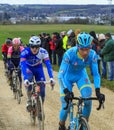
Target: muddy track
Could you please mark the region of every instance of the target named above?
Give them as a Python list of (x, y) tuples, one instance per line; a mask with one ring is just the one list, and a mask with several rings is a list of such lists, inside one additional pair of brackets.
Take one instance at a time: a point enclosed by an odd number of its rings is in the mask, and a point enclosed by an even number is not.
[[(12, 92), (9, 87), (5, 76), (4, 75), (4, 70), (2, 61), (0, 61), (0, 130), (38, 130), (37, 126), (32, 126), (30, 122), (29, 113), (25, 111), (27, 110), (25, 109), (26, 101), (26, 95), (24, 87), (23, 86), (23, 90), (24, 96), (22, 97), (22, 101), (21, 104), (17, 104), (17, 102), (18, 101), (14, 100)], [(91, 130), (114, 130), (114, 92), (111, 91), (103, 87), (101, 91), (106, 94), (105, 110), (97, 111), (96, 108), (98, 105), (98, 104), (95, 100), (93, 103), (93, 109), (91, 114), (89, 123), (90, 125)], [(57, 82), (56, 80), (56, 85), (54, 91), (51, 91), (51, 90), (50, 86), (47, 86), (46, 89), (45, 112), (45, 130), (58, 130), (59, 112), (60, 108), (59, 91), (59, 87)], [(79, 95), (79, 93), (75, 86), (75, 89), (76, 95)], [(55, 72), (54, 74), (56, 78), (57, 77), (57, 73)], [(93, 96), (94, 94), (94, 88), (93, 90)]]

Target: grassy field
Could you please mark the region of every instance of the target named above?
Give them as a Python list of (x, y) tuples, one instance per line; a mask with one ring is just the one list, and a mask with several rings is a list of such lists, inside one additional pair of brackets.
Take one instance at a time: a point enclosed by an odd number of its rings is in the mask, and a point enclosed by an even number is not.
[[(86, 25), (70, 24), (44, 24), (40, 25), (0, 25), (0, 43), (3, 43), (6, 38), (9, 37), (21, 37), (24, 42), (27, 43), (30, 36), (30, 35), (34, 34), (37, 35), (42, 32), (51, 33), (57, 31), (59, 32), (64, 30), (67, 31), (70, 29), (76, 30), (77, 29), (81, 29), (81, 31), (89, 32), (93, 30), (97, 33), (105, 33), (110, 31), (110, 27), (109, 26), (93, 25)], [(111, 30), (114, 30), (114, 26), (113, 27), (112, 25)]]
[[(42, 32), (50, 33), (51, 35), (51, 33), (56, 31), (59, 32), (64, 31), (62, 30), (68, 31), (69, 29), (73, 29), (75, 31), (77, 29), (81, 29), (81, 31), (89, 32), (93, 30), (97, 33), (105, 33), (110, 31), (110, 27), (105, 25), (106, 26), (102, 25), (103, 26), (99, 25), (85, 25), (69, 24), (48, 24), (44, 25), (44, 24), (42, 25), (0, 25), (0, 46), (4, 43), (6, 38), (9, 37), (13, 38), (16, 37), (21, 37), (22, 41), (26, 44), (27, 44), (29, 39), (31, 35), (35, 34), (36, 35), (40, 34)], [(114, 90), (114, 81), (111, 82), (103, 79), (102, 80), (101, 82), (104, 87), (107, 87), (113, 90)], [(54, 70), (58, 71), (59, 68), (57, 66), (53, 66)], [(113, 27), (112, 25), (111, 30), (114, 30), (114, 26)], [(88, 69), (89, 76), (90, 75), (92, 81), (92, 78)], [(1, 58), (1, 50), (0, 52), (0, 60)]]

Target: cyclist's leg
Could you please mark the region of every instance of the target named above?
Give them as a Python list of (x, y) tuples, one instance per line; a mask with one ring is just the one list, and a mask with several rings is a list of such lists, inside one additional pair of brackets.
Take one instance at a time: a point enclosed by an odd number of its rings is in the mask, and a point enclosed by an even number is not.
[[(32, 93), (31, 94), (32, 89), (32, 86), (31, 85), (27, 87), (24, 88), (26, 88), (27, 98), (26, 109), (29, 111), (27, 112), (31, 111), (32, 107), (32, 103), (31, 99)], [(33, 74), (31, 70), (32, 69), (27, 68), (28, 74), (27, 72), (26, 78), (31, 82), (32, 82), (34, 74), (33, 76)]]
[[(69, 108), (66, 110), (63, 109), (66, 107), (66, 103), (64, 99), (64, 95), (65, 96), (63, 91), (64, 89), (64, 87), (61, 79), (57, 79), (59, 80), (60, 90), (60, 94), (61, 106), (60, 115), (59, 119), (60, 117), (59, 126), (59, 130), (65, 130), (66, 129), (65, 126), (65, 121), (66, 121), (69, 110)], [(72, 84), (70, 82), (66, 81), (65, 84), (68, 86), (70, 86), (69, 90), (72, 91)]]
[[(80, 73), (80, 78), (77, 83), (78, 89), (80, 90), (81, 96), (86, 98), (87, 97), (91, 97), (92, 93), (92, 90), (90, 81), (88, 76), (86, 72), (87, 71), (83, 71), (81, 75)], [(88, 120), (91, 112), (92, 102), (93, 101), (85, 101), (84, 104), (83, 112), (82, 112), (84, 117)]]
[[(34, 73), (35, 77), (35, 80), (38, 81), (45, 81), (45, 77), (44, 73), (43, 68), (38, 69), (40, 68), (36, 69), (35, 69)], [(41, 88), (40, 86), (40, 92), (42, 99), (43, 104), (44, 103), (45, 97), (45, 84), (42, 84)]]
[(11, 87), (12, 89), (13, 87), (12, 75), (14, 66), (12, 63), (9, 68), (8, 66), (8, 82)]

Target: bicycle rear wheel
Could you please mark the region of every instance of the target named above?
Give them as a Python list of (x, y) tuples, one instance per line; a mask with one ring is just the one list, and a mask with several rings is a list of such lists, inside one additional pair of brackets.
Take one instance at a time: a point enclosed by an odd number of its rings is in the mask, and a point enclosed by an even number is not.
[(37, 99), (37, 112), (38, 126), (39, 130), (44, 130), (44, 117), (45, 119), (44, 114), (44, 110), (41, 96), (39, 95)]
[(79, 123), (78, 130), (90, 130), (89, 124), (88, 123), (84, 117), (81, 117), (79, 121)]

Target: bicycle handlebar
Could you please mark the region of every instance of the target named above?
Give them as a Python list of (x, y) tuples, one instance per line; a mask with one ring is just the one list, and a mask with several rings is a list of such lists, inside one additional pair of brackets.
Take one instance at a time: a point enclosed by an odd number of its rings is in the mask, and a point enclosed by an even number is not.
[[(98, 98), (96, 97), (82, 98), (84, 97), (72, 97), (74, 98), (70, 99), (69, 100), (67, 103), (66, 108), (65, 106), (64, 110), (68, 109), (69, 101), (73, 102), (71, 101), (73, 100), (80, 100), (78, 101), (82, 103), (83, 101), (92, 100), (98, 100)], [(102, 106), (104, 109), (104, 102), (99, 102), (99, 106), (95, 109), (100, 110)]]
[(14, 70), (18, 71), (22, 69), (18, 68), (11, 68), (11, 70), (13, 70), (14, 72)]
[(31, 81), (33, 82), (29, 82), (29, 85), (39, 84), (43, 84), (41, 83), (45, 84), (49, 84), (51, 82), (47, 81), (36, 81), (38, 82)]
[[(36, 81), (38, 82), (33, 81), (28, 83), (30, 85), (34, 85), (37, 84), (35, 85), (46, 84), (50, 84), (50, 81)], [(53, 85), (52, 87), (51, 85), (53, 91), (54, 88)]]

